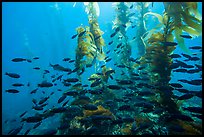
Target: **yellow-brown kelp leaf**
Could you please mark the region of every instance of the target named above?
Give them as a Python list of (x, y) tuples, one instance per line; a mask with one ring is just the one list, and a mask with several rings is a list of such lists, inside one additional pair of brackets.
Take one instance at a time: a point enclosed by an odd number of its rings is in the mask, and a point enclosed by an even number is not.
[(96, 107), (99, 109), (95, 110), (85, 110), (83, 111), (84, 115), (84, 117), (86, 117), (94, 115), (102, 115), (109, 116), (113, 116), (112, 112), (111, 112), (107, 109), (106, 109), (100, 105)]
[(183, 18), (186, 24), (188, 25), (200, 33), (202, 32), (202, 23), (199, 23), (201, 22), (194, 17), (190, 15), (184, 14), (183, 13)]
[[(158, 20), (160, 24), (164, 24), (163, 19), (163, 17), (159, 14), (151, 12), (148, 12), (144, 14), (143, 18), (145, 18), (146, 15), (151, 15), (155, 16)], [(147, 31), (145, 20), (143, 20), (144, 26), (144, 27)]]
[(188, 13), (188, 11), (190, 15), (191, 14), (193, 13), (196, 18), (201, 19), (202, 17), (200, 13), (198, 11), (197, 6), (197, 2), (185, 2), (186, 6), (185, 8), (185, 12)]
[(183, 51), (188, 53), (191, 54), (193, 53), (186, 47), (186, 46), (184, 42), (184, 39), (180, 36), (182, 33), (182, 29), (181, 29), (177, 27), (176, 26), (174, 31), (175, 35), (175, 36), (177, 40), (179, 46)]
[(199, 32), (192, 28), (186, 25), (182, 25), (181, 28), (182, 30), (186, 32), (195, 36), (200, 36), (200, 32)]

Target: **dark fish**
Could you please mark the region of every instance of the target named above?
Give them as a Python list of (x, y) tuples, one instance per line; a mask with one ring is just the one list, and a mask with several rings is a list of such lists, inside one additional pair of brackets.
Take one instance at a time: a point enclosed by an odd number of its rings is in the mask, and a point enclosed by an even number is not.
[(22, 58), (15, 58), (11, 60), (14, 62), (19, 62), (26, 61), (26, 59)]
[(125, 68), (126, 66), (122, 64), (116, 66), (120, 68)]
[(133, 7), (133, 3), (130, 7), (131, 10)]
[(134, 13), (130, 13), (129, 15), (126, 16), (129, 17), (130, 17), (134, 15), (136, 13), (132, 12)]
[(115, 30), (115, 32), (118, 32), (120, 29), (120, 27), (117, 27)]
[(60, 82), (63, 75), (61, 75), (57, 77), (56, 80), (60, 80)]
[(202, 46), (191, 46), (193, 47), (189, 47), (189, 49), (192, 49), (197, 50), (202, 49)]
[(181, 66), (180, 65), (179, 63), (172, 63), (170, 67), (171, 69), (175, 69)]
[(27, 62), (31, 63), (32, 61), (29, 59), (27, 59)]
[(104, 61), (108, 62), (112, 59), (110, 58)]
[(113, 37), (118, 33), (115, 32), (113, 33), (112, 33), (110, 37), (112, 38)]
[(67, 68), (65, 68), (62, 66), (58, 64), (53, 65), (51, 64), (50, 63), (51, 68), (52, 66), (54, 70), (63, 71), (67, 72), (71, 72), (71, 69)]
[(79, 87), (83, 85), (80, 83), (78, 83), (72, 86), (73, 87)]
[(137, 69), (140, 70), (141, 70), (145, 68), (146, 67), (142, 66)]
[(20, 86), (24, 86), (24, 84), (19, 83), (15, 83), (11, 85), (13, 86), (20, 87)]
[(196, 79), (198, 80), (194, 80), (188, 81), (188, 84), (195, 85), (202, 85), (202, 79)]
[(63, 82), (64, 86), (71, 86), (71, 84), (69, 83)]
[[(134, 28), (138, 25), (133, 25), (132, 28)], [(132, 38), (135, 39), (137, 37)]]
[(4, 74), (10, 76), (8, 77), (16, 78), (20, 78), (20, 75), (15, 73), (7, 73), (7, 72)]
[(188, 83), (189, 81), (185, 79), (180, 79), (182, 80), (177, 80), (184, 83)]
[(182, 88), (183, 86), (181, 84), (177, 83), (171, 83), (170, 85), (176, 88)]
[(80, 75), (84, 73), (85, 71), (85, 67), (83, 67), (81, 72), (78, 74)]
[(183, 95), (179, 97), (178, 96), (178, 100), (186, 100), (191, 98), (194, 97), (194, 94), (191, 94), (187, 93)]
[(82, 107), (86, 110), (97, 110), (98, 109), (96, 105), (90, 104), (86, 104)]
[(190, 91), (186, 89), (175, 89), (178, 91), (182, 93), (188, 93)]
[(110, 77), (113, 81), (113, 76), (111, 75), (110, 76)]
[(141, 96), (154, 96), (156, 94), (150, 91), (141, 91), (143, 92), (139, 92), (138, 95)]
[(88, 68), (94, 66), (91, 64), (86, 64), (87, 69)]
[(101, 36), (99, 36), (94, 39), (95, 41), (99, 39)]
[(179, 45), (177, 43), (173, 42), (161, 42), (162, 45), (167, 46), (174, 46)]
[(170, 57), (173, 58), (179, 58), (182, 57), (178, 54), (171, 54)]
[(76, 91), (68, 91), (70, 92), (66, 92), (62, 93), (65, 95), (72, 96), (77, 96), (79, 93)]
[(96, 95), (102, 94), (103, 91), (101, 90), (88, 90), (87, 92), (91, 94)]
[(126, 25), (124, 24), (121, 25), (125, 28), (126, 28)]
[(73, 39), (79, 34), (76, 34), (71, 37)]
[(63, 107), (58, 107), (60, 108), (54, 108), (50, 110), (50, 112), (55, 113), (61, 113), (67, 111), (67, 109)]
[(36, 106), (37, 104), (37, 100), (36, 99), (32, 99), (32, 101)]
[(196, 61), (201, 59), (197, 57), (196, 57), (192, 57), (188, 60), (192, 61)]
[(45, 81), (41, 82), (43, 83), (38, 84), (38, 87), (52, 87), (54, 85), (52, 83)]
[(43, 107), (38, 105), (36, 105), (32, 107), (32, 109), (37, 110), (43, 110)]
[(66, 99), (64, 98), (68, 97), (66, 95), (62, 95), (58, 100), (58, 103), (60, 103)]
[(65, 102), (64, 102), (62, 106), (62, 107), (66, 106), (66, 105), (69, 101), (69, 100)]
[(202, 65), (195, 64), (195, 65), (198, 69), (202, 71)]
[(108, 85), (107, 87), (110, 89), (118, 90), (122, 88), (116, 85)]
[(31, 129), (27, 129), (25, 133), (24, 134), (24, 135), (28, 135), (28, 133), (29, 133)]
[(182, 53), (181, 55), (185, 57), (190, 59), (191, 57), (192, 56)]
[(11, 93), (19, 93), (19, 91), (15, 89), (9, 89), (7, 90), (6, 91), (6, 92)]
[(26, 121), (28, 123), (35, 123), (41, 121), (42, 121), (42, 117), (38, 116), (30, 116), (32, 117), (22, 118), (22, 121)]
[(114, 71), (116, 70), (109, 70), (105, 72), (105, 74), (106, 76), (111, 74), (116, 72)]
[(21, 126), (15, 129), (14, 129), (9, 133), (7, 134), (12, 135), (16, 135), (20, 132), (23, 127), (23, 125), (21, 125)]
[(83, 35), (86, 31), (86, 30), (82, 32), (77, 36), (79, 37), (83, 36)]
[(39, 102), (38, 104), (43, 104), (45, 102), (50, 98), (48, 97), (43, 97)]
[(185, 68), (194, 68), (194, 66), (192, 65), (186, 65)]
[(188, 67), (188, 65), (184, 62), (177, 60), (175, 60), (179, 65), (180, 66), (186, 68), (184, 67)]
[(42, 91), (43, 94), (45, 94), (45, 91)]
[[(114, 42), (112, 41), (107, 44), (110, 45)], [(108, 53), (107, 52), (107, 54), (108, 54)]]
[(180, 114), (172, 114), (166, 119), (169, 121), (175, 120), (176, 119), (184, 121), (189, 121), (190, 122), (194, 121), (192, 118), (186, 115)]
[(75, 61), (76, 60), (70, 60), (69, 63), (71, 63)]
[(63, 61), (68, 61), (72, 59), (69, 58), (64, 58)]
[(102, 68), (106, 65), (102, 65), (101, 68)]
[(49, 70), (45, 70), (44, 69), (45, 73), (50, 73), (50, 71)]
[(44, 103), (46, 104), (42, 104), (41, 107), (44, 107), (48, 105), (48, 103)]
[(39, 57), (35, 57), (32, 59), (39, 59)]
[(123, 37), (124, 36), (118, 36), (118, 38), (120, 41)]
[(200, 98), (202, 98), (202, 91), (196, 91), (195, 93), (195, 97), (196, 96)]
[(86, 84), (84, 85), (81, 86), (83, 87), (88, 87), (88, 85)]
[(194, 117), (198, 117), (197, 118), (202, 120), (203, 119), (203, 115), (194, 114), (190, 114)]
[(33, 126), (33, 129), (35, 129), (40, 126), (42, 122), (41, 121), (37, 123)]
[(19, 116), (22, 117), (29, 111), (26, 111), (24, 112)]
[(74, 72), (75, 72), (79, 70), (80, 68), (81, 67), (77, 67), (73, 70), (71, 71)]
[(38, 70), (41, 68), (38, 67), (34, 67), (36, 68), (32, 68)]
[(200, 72), (202, 70), (196, 69), (190, 69), (192, 70), (187, 70), (187, 73), (191, 74)]
[(54, 94), (54, 92), (52, 92), (51, 91), (50, 96)]
[(193, 38), (189, 35), (179, 35), (184, 38), (190, 39)]
[(122, 43), (121, 43), (117, 45), (117, 49), (118, 48), (123, 45), (122, 44)]
[(91, 84), (91, 87), (95, 87), (101, 84), (102, 81), (101, 80), (97, 80)]
[(173, 70), (173, 72), (181, 72), (185, 73), (189, 70), (185, 69), (175, 69), (177, 70)]
[(33, 90), (29, 93), (32, 94), (33, 94), (37, 92), (38, 88), (37, 88)]
[(200, 107), (185, 107), (187, 108), (183, 107), (182, 106), (183, 110), (187, 110), (187, 111), (195, 113), (199, 113), (202, 114), (202, 108)]

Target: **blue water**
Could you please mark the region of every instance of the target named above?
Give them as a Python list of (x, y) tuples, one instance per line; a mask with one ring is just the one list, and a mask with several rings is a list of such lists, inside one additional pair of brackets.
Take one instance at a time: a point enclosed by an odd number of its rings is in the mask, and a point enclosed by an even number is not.
[[(36, 111), (32, 110), (32, 98), (39, 98), (50, 94), (53, 90), (55, 93), (48, 101), (49, 107), (54, 106), (61, 106), (57, 103), (57, 99), (62, 95), (57, 89), (62, 89), (62, 91), (68, 89), (61, 84), (60, 83), (52, 88), (44, 89), (46, 95), (43, 95), (41, 89), (37, 91), (37, 94), (29, 94), (35, 87), (44, 80), (51, 81), (50, 76), (57, 73), (62, 74), (64, 73), (54, 71), (49, 65), (49, 63), (58, 64), (74, 69), (74, 63), (70, 64), (62, 61), (63, 58), (68, 57), (75, 59), (75, 50), (77, 46), (77, 39), (70, 39), (76, 32), (76, 28), (82, 24), (88, 26), (87, 14), (85, 12), (85, 8), (82, 2), (78, 2), (74, 8), (73, 6), (74, 2), (3, 2), (2, 6), (2, 82), (2, 130), (4, 134), (17, 126), (21, 125), (19, 115), (26, 110), (28, 110), (27, 116), (35, 113)], [(99, 2), (100, 10), (100, 14), (98, 21), (100, 25), (100, 29), (105, 32), (103, 36), (105, 40), (106, 44), (111, 41), (110, 34), (112, 33), (111, 29), (115, 15), (114, 9), (111, 6), (112, 2)], [(184, 78), (189, 80), (192, 79), (196, 79), (200, 78), (200, 74), (172, 73), (172, 82), (177, 82), (178, 79)], [(56, 116), (46, 119), (38, 128), (53, 126), (56, 127), (59, 122), (59, 113)], [(31, 86), (17, 87), (20, 92), (17, 94), (6, 93), (5, 90), (12, 88), (12, 83), (22, 83), (26, 85), (29, 82)], [(184, 40), (188, 48), (193, 45), (202, 46), (202, 36), (190, 40), (186, 39)], [(24, 62), (12, 62), (11, 60), (17, 57), (27, 58), (40, 57), (40, 60), (33, 60), (32, 63)], [(82, 80), (85, 84), (89, 84), (87, 77), (88, 77), (95, 72), (94, 68), (89, 68), (82, 76)], [(152, 11), (161, 14), (163, 13), (164, 8), (162, 3), (155, 2)], [(203, 87), (199, 86), (194, 86), (187, 84), (182, 84), (185, 89), (199, 91)], [(15, 79), (9, 77), (4, 74), (7, 72), (11, 72), (20, 74), (21, 78)], [(42, 76), (44, 68), (54, 73), (47, 75), (43, 80)], [(195, 98), (196, 99), (188, 101), (194, 103), (197, 105), (201, 105), (201, 99)], [(23, 134), (32, 124), (25, 124), (23, 130), (18, 134)], [(132, 38), (136, 31), (129, 31), (134, 29), (129, 28), (128, 35)], [(183, 52), (178, 46), (174, 52), (179, 54)], [(115, 49), (110, 46), (108, 47), (104, 47), (106, 51)], [(201, 12), (202, 3), (198, 3), (198, 10)], [(189, 60), (188, 65), (194, 65), (195, 62)], [(202, 58), (202, 53), (199, 53), (197, 57)], [(31, 69), (35, 67), (40, 67), (40, 70)], [(5, 120), (10, 120), (6, 125), (4, 122)], [(201, 60), (195, 63), (198, 64), (202, 64)], [(113, 62), (108, 65), (113, 66), (114, 62)], [(70, 76), (74, 77), (77, 75), (73, 74)], [(180, 60), (185, 60), (183, 56)]]

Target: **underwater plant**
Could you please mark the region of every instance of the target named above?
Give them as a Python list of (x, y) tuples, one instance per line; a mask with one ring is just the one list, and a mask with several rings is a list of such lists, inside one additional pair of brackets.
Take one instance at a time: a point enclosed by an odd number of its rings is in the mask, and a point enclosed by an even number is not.
[[(176, 48), (177, 43), (174, 42), (174, 38), (176, 39), (180, 48), (184, 51), (190, 54), (190, 50), (184, 45), (184, 40), (181, 36), (183, 31), (187, 32), (193, 36), (197, 36), (201, 35), (201, 31), (202, 29), (201, 25), (201, 21), (198, 17), (199, 13), (198, 15), (196, 8), (197, 3), (189, 3), (181, 2), (177, 3), (173, 2), (164, 2), (165, 10), (162, 16), (161, 14), (150, 12), (144, 14), (144, 18), (148, 15), (152, 15), (157, 17), (160, 23), (154, 29), (147, 31), (146, 35), (142, 39), (146, 47), (146, 52), (144, 56), (140, 58), (141, 64), (148, 64), (147, 70), (149, 71), (149, 76), (151, 83), (155, 88), (155, 92), (158, 93), (160, 97), (159, 102), (163, 108), (167, 111), (167, 115), (177, 114), (182, 116), (182, 112), (179, 109), (178, 104), (174, 101), (173, 96), (172, 87), (168, 84), (171, 79), (171, 74), (173, 61), (170, 56)], [(173, 121), (168, 121), (170, 119), (166, 120), (169, 122), (164, 122), (164, 125), (168, 125)], [(169, 128), (169, 132), (171, 133), (172, 128)]]
[(116, 17), (114, 21), (112, 22), (114, 23), (113, 28), (116, 28), (117, 32), (118, 32), (116, 36), (121, 37), (123, 38), (121, 42), (120, 40), (117, 44), (121, 43), (121, 47), (122, 45), (123, 47), (121, 50), (119, 58), (118, 57), (119, 62), (129, 67), (128, 70), (131, 75), (131, 71), (132, 72), (130, 65), (131, 67), (131, 61), (130, 63), (129, 59), (131, 55), (132, 50), (130, 44), (129, 46), (128, 38), (126, 34), (127, 29), (129, 28), (131, 23), (130, 24), (130, 19), (134, 14), (135, 13), (130, 13), (129, 9), (129, 5), (133, 3), (125, 2), (116, 2), (112, 4), (115, 9), (116, 13)]

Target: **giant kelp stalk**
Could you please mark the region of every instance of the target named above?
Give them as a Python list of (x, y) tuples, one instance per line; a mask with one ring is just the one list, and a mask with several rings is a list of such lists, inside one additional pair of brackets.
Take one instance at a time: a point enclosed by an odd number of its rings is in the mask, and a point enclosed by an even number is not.
[(136, 5), (137, 3), (136, 7), (137, 11), (135, 11), (139, 14), (137, 15), (138, 21), (135, 23), (137, 23), (136, 26), (136, 31), (137, 29), (136, 33), (135, 40), (137, 43), (138, 51), (138, 55), (139, 57), (145, 54), (145, 46), (141, 38), (146, 31), (146, 29), (144, 27), (144, 22), (146, 22), (143, 17), (145, 16), (143, 15), (149, 11), (149, 7), (148, 9), (150, 2), (137, 2)]
[[(130, 59), (131, 53), (131, 47), (128, 42), (128, 38), (126, 34), (126, 32), (128, 28), (130, 25), (130, 17), (132, 16), (130, 12), (129, 11), (129, 6), (128, 8), (129, 3), (127, 2), (117, 2), (113, 4), (113, 7), (115, 7), (116, 15), (116, 19), (115, 19), (113, 28), (119, 29), (118, 33), (117, 34), (118, 37), (122, 37), (122, 43), (121, 47), (124, 47), (121, 50), (119, 58), (118, 58), (120, 62), (121, 63), (129, 67), (129, 72), (131, 72), (132, 71), (130, 66), (131, 66), (129, 59)], [(121, 43), (116, 43), (119, 44)]]
[[(144, 15), (144, 17), (147, 15), (152, 15), (157, 17), (160, 23), (156, 28), (149, 31), (147, 35), (143, 38), (144, 44), (147, 44), (146, 49), (146, 53), (141, 59), (142, 64), (148, 64), (147, 68), (150, 73), (149, 78), (150, 76), (151, 83), (154, 87), (156, 92), (160, 96), (158, 100), (162, 108), (166, 109), (166, 114), (163, 121), (166, 126), (171, 122), (179, 122), (173, 118), (169, 118), (174, 114), (178, 114), (179, 116), (182, 112), (179, 111), (179, 107), (173, 99), (172, 93), (172, 89), (169, 84), (171, 77), (172, 63), (173, 65), (172, 58), (168, 55), (172, 54), (176, 47), (177, 43), (174, 42), (174, 37), (176, 38), (179, 47), (184, 51), (190, 53), (189, 49), (184, 45), (184, 39), (180, 36), (184, 30), (185, 31), (193, 36), (200, 36), (202, 28), (201, 25), (202, 20), (198, 16), (197, 8), (196, 3), (180, 2), (181, 3), (168, 2), (164, 2), (165, 11), (162, 17), (160, 14), (149, 12)], [(169, 134), (174, 133), (170, 129)]]
[(88, 15), (88, 19), (89, 27), (87, 25), (85, 28), (81, 26), (76, 29), (78, 36), (78, 45), (76, 51), (76, 58), (75, 67), (78, 68), (77, 71), (78, 76), (79, 76), (85, 71), (85, 67), (90, 67), (94, 64), (96, 68), (96, 59), (98, 59), (100, 61), (104, 59), (105, 55), (103, 51), (103, 46), (105, 46), (105, 43), (103, 38), (102, 37), (103, 33), (100, 29), (99, 27), (98, 20), (97, 19), (100, 13), (99, 7), (97, 3), (98, 2), (89, 2), (83, 4), (87, 7), (86, 8), (85, 10)]

